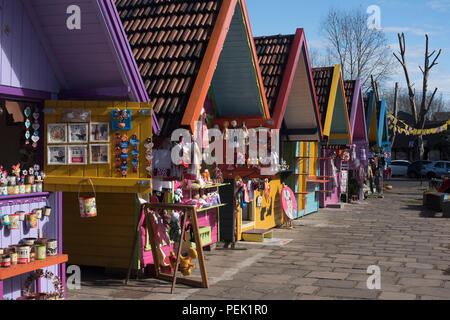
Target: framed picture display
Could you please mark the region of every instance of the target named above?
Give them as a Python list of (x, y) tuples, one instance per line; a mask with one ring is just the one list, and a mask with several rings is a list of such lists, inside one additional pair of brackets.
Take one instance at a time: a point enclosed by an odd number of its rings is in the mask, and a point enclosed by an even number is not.
[(93, 122), (91, 123), (90, 124), (90, 142), (94, 143), (109, 142), (110, 140), (110, 134), (109, 123), (107, 122)]
[(48, 124), (47, 127), (47, 141), (49, 144), (66, 143), (67, 143), (67, 124)]
[(86, 123), (77, 123), (75, 124), (68, 124), (69, 134), (69, 143), (88, 143), (88, 124)]
[(68, 149), (68, 164), (71, 165), (86, 165), (87, 163), (87, 146), (79, 145), (72, 145), (67, 147)]
[(66, 165), (67, 163), (67, 146), (48, 146), (47, 149), (47, 164), (50, 165)]
[(93, 164), (109, 164), (110, 162), (110, 148), (109, 144), (91, 144), (90, 147), (90, 163)]

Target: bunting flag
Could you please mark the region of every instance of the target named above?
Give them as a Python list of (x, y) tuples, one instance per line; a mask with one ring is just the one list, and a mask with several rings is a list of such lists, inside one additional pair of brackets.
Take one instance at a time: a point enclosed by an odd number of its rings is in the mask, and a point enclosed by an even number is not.
[(389, 113), (388, 116), (389, 125), (389, 129), (398, 134), (412, 135), (417, 136), (426, 135), (430, 135), (434, 134), (441, 133), (449, 129), (450, 125), (450, 119), (444, 124), (439, 127), (427, 129), (419, 129), (413, 128), (401, 120), (396, 118), (393, 114)]

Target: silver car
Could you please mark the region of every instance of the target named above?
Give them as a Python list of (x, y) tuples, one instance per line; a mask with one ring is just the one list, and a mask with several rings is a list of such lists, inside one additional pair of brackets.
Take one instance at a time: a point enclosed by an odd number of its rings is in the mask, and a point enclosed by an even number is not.
[(442, 176), (450, 176), (450, 161), (433, 161), (433, 162), (427, 165), (422, 169), (421, 174), (426, 176), (429, 179), (435, 178), (439, 178)]
[(405, 160), (394, 160), (388, 165), (392, 170), (392, 176), (406, 176), (408, 167), (411, 163), (409, 161)]

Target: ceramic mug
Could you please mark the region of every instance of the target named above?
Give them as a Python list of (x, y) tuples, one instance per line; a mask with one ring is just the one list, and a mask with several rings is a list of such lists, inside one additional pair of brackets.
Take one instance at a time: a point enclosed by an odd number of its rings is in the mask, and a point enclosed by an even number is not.
[(31, 193), (36, 193), (37, 192), (37, 188), (36, 184), (32, 184), (34, 185), (31, 185)]
[(36, 218), (37, 219), (41, 219), (42, 217), (42, 211), (44, 211), (40, 208), (36, 209), (35, 209), (32, 211)]
[(11, 266), (11, 259), (9, 255), (3, 255), (1, 261), (1, 267), (6, 268)]
[(13, 265), (17, 265), (18, 261), (18, 255), (15, 251), (14, 253), (10, 253), (11, 260), (11, 264)]
[(37, 183), (36, 186), (36, 192), (39, 193), (43, 192), (43, 187), (42, 183)]
[(7, 191), (8, 195), (14, 195), (15, 186), (10, 185), (10, 186), (7, 187)]
[(1, 189), (1, 195), (3, 196), (7, 196), (8, 194), (8, 187), (6, 186), (2, 186)]
[(20, 226), (20, 219), (19, 221), (20, 216), (17, 214), (13, 214), (9, 216), (10, 222), (9, 226), (8, 226), (10, 230), (18, 230)]
[(26, 186), (24, 184), (20, 184), (22, 185), (19, 185), (19, 194), (25, 194), (26, 192)]
[(57, 255), (58, 251), (58, 241), (55, 239), (49, 239), (47, 242), (47, 256), (53, 256)]
[(27, 184), (26, 186), (25, 184), (25, 193), (27, 194), (31, 193), (32, 189), (32, 185), (31, 184)]
[(36, 216), (32, 213), (29, 213), (27, 216), (27, 224), (28, 228), (37, 228), (37, 220)]
[(24, 245), (17, 247), (18, 259), (18, 264), (28, 264), (30, 261), (30, 246)]
[(44, 214), (44, 216), (48, 216), (47, 217), (51, 215), (52, 208), (50, 206), (46, 206), (43, 208)]
[(39, 245), (35, 245), (35, 256), (36, 260), (45, 260), (46, 258), (46, 252), (47, 254), (46, 245), (44, 244), (37, 244)]
[(5, 226), (8, 226), (10, 223), (9, 215), (3, 215), (0, 217), (1, 219), (1, 224)]
[(15, 213), (19, 215), (19, 221), (24, 221), (25, 219), (25, 212), (23, 211), (19, 211)]
[(23, 239), (24, 246), (25, 245), (32, 246), (34, 245), (36, 240), (38, 239), (35, 238), (27, 238)]

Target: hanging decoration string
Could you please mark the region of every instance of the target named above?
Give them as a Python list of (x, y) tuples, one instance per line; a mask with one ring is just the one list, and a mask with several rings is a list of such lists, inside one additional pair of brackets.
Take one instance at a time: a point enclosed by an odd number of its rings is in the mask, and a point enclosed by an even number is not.
[(440, 126), (435, 128), (423, 129), (417, 129), (410, 126), (403, 121), (395, 117), (393, 114), (389, 113), (388, 116), (389, 129), (393, 131), (394, 133), (401, 134), (417, 136), (424, 135), (429, 135), (441, 133), (447, 131), (450, 126), (450, 119), (444, 124)]

